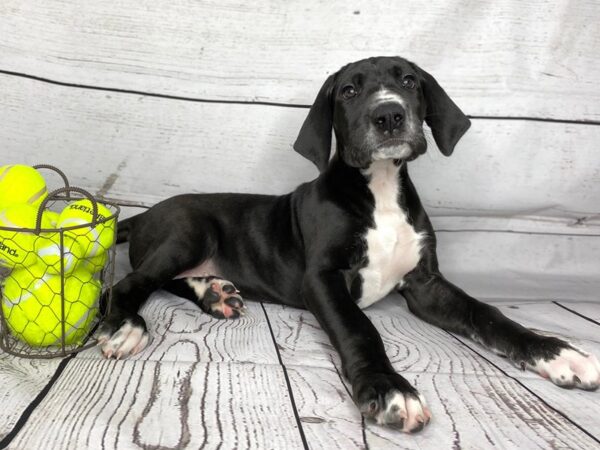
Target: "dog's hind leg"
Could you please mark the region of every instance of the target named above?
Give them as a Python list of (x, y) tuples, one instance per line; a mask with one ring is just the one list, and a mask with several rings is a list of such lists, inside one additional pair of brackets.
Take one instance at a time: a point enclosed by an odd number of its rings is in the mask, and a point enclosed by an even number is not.
[(98, 343), (101, 347), (103, 354), (108, 358), (114, 357), (119, 358), (135, 354), (144, 349), (149, 341), (149, 337), (145, 321), (138, 313), (139, 309), (148, 298), (152, 292), (160, 288), (179, 274), (196, 264), (203, 259), (210, 257), (209, 253), (205, 255), (200, 254), (194, 246), (171, 239), (167, 239), (155, 247), (136, 264), (133, 271), (115, 285), (112, 290), (112, 299), (109, 311), (98, 332)]
[(239, 292), (231, 282), (215, 276), (208, 276), (204, 277), (189, 277), (172, 280), (163, 286), (163, 289), (181, 297), (189, 299), (201, 308), (205, 312), (216, 318), (223, 319), (234, 319), (239, 317), (245, 313), (245, 307)]

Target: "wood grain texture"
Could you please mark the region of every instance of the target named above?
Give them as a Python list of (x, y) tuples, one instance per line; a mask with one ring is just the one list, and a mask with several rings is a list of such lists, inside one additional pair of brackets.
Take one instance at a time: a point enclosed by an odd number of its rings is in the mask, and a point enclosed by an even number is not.
[[(499, 307), (505, 315), (531, 328), (558, 335), (568, 339), (576, 345), (584, 347), (596, 354), (600, 354), (600, 327), (574, 314), (569, 312), (552, 302), (528, 302), (511, 300), (501, 302), (493, 301), (492, 303)], [(596, 302), (593, 307), (589, 308), (590, 313), (597, 315), (600, 311), (600, 303)], [(565, 302), (566, 306), (570, 307), (571, 302)]]
[[(549, 405), (583, 427), (600, 441), (600, 429), (597, 425), (597, 418), (600, 413), (599, 393), (576, 390), (567, 390), (558, 388), (531, 372), (524, 372), (501, 357), (485, 350), (480, 346), (462, 337), (457, 337), (458, 340), (493, 363), (509, 376), (515, 379), (532, 393), (541, 398)], [(566, 313), (559, 307), (549, 302), (524, 303), (518, 302), (495, 303), (506, 315), (524, 325), (546, 334), (554, 335), (567, 340), (580, 347), (600, 356), (600, 343), (597, 326), (588, 322), (574, 315)]]
[(362, 421), (360, 414), (334, 368), (314, 367), (307, 364), (295, 365), (285, 363), (298, 412), (309, 448), (314, 449), (338, 449), (342, 450), (362, 448), (364, 444)]
[[(556, 211), (556, 216), (544, 216), (523, 214), (506, 216), (488, 216), (484, 215), (474, 216), (459, 215), (449, 216), (445, 215), (441, 216), (435, 212), (436, 208), (431, 205), (427, 205), (427, 209), (430, 213), (430, 218), (436, 232), (475, 232), (480, 231), (495, 232), (500, 230), (511, 232), (529, 234), (540, 234), (553, 233), (557, 235), (582, 235), (597, 236), (600, 229), (600, 216), (596, 215), (576, 217), (572, 218), (560, 217), (563, 213)], [(544, 213), (553, 214), (552, 209), (547, 209)]]
[(597, 256), (600, 243), (600, 239), (595, 236), (581, 236), (517, 233), (497, 231), (467, 231), (443, 232), (436, 232), (440, 269), (451, 281), (456, 283), (472, 295), (484, 298), (566, 300), (578, 300), (597, 301), (600, 284), (600, 261)]
[(187, 353), (199, 355), (200, 349), (190, 342), (179, 342), (174, 346), (161, 349), (166, 361), (124, 361), (74, 360), (50, 394), (32, 415), (28, 424), (13, 442), (14, 448), (125, 448), (204, 448), (208, 449), (223, 448), (302, 448), (281, 370), (278, 366), (230, 363), (212, 363), (177, 361), (179, 355)]
[[(229, 362), (277, 365), (278, 361), (270, 333), (261, 308), (257, 303), (251, 303), (243, 320), (216, 320), (203, 312), (191, 302), (161, 290), (154, 292), (140, 310), (140, 314), (146, 321), (152, 340), (144, 353), (133, 356), (129, 360), (136, 361), (155, 360), (159, 361), (216, 363)], [(85, 359), (104, 360), (98, 348), (93, 348), (80, 353), (76, 359)], [(172, 352), (164, 353), (165, 348), (176, 348), (179, 342), (185, 342), (189, 345), (193, 345), (197, 352), (184, 351), (180, 353)]]
[(0, 405), (4, 405), (0, 409), (0, 441), (11, 431), (27, 407), (44, 388), (57, 370), (60, 360), (36, 360), (17, 358), (7, 354), (0, 350)]
[[(499, 372), (470, 349), (457, 343), (446, 331), (422, 321), (410, 313), (402, 296), (398, 294), (390, 294), (387, 298), (366, 309), (365, 313), (375, 324), (384, 342), (388, 356), (397, 369), (404, 373), (430, 372), (434, 373), (497, 376)], [(306, 310), (270, 304), (269, 316), (278, 326), (273, 329), (286, 364), (301, 365), (309, 362), (312, 367), (330, 368), (339, 365), (339, 358), (314, 316)], [(549, 301), (513, 300), (487, 301), (501, 308), (503, 313), (529, 327), (569, 338), (572, 342), (600, 355), (600, 342), (597, 326), (571, 314), (567, 314), (558, 306)], [(514, 373), (520, 377), (539, 378), (535, 373), (518, 371)], [(511, 367), (506, 360), (501, 358), (504, 366)], [(599, 309), (600, 305), (596, 304), (594, 309)], [(486, 351), (486, 357), (492, 354)]]
[(562, 416), (546, 406), (536, 397), (523, 390), (519, 384), (506, 378), (488, 378), (479, 376), (434, 374), (424, 373), (415, 376), (414, 384), (422, 392), (426, 392), (426, 398), (434, 416), (428, 428), (421, 434), (406, 436), (389, 429), (368, 423), (366, 427), (366, 441), (371, 449), (393, 449), (400, 444), (404, 448), (421, 449), (425, 448), (446, 449), (467, 448), (482, 449), (505, 448), (581, 448), (597, 448), (598, 443), (570, 423), (566, 422)]
[[(238, 321), (218, 321), (193, 308), (190, 303), (160, 291), (149, 300), (142, 312), (155, 339), (147, 350), (125, 361), (105, 361), (96, 348), (85, 351), (73, 360), (12, 443), (14, 448), (303, 448), (282, 368), (277, 361), (276, 347), (287, 370), (300, 421), (310, 448), (434, 448), (439, 449), (512, 447), (545, 448), (549, 446), (589, 449), (599, 445), (581, 427), (594, 436), (599, 410), (596, 393), (563, 390), (529, 372), (521, 372), (497, 356), (411, 316), (399, 295), (392, 296), (365, 310), (381, 334), (394, 367), (421, 390), (434, 414), (434, 420), (423, 434), (409, 436), (362, 421), (350, 397), (348, 384), (339, 374), (339, 358), (313, 316), (306, 311), (275, 305), (248, 302), (249, 315)], [(596, 325), (549, 303), (515, 301), (498, 303), (505, 313), (531, 327), (561, 333), (568, 332), (574, 342), (591, 350), (600, 350)], [(24, 373), (5, 373), (2, 395), (6, 399), (6, 387), (18, 386)], [(268, 334), (265, 311), (273, 328), (274, 342)], [(11, 406), (19, 401), (9, 397)]]
[(79, 5), (72, 1), (23, 2), (11, 0), (0, 5), (1, 50), (0, 68), (70, 82), (223, 100), (266, 101), (310, 104), (325, 77), (349, 61), (375, 55), (402, 55), (414, 60), (433, 73), (468, 113), (479, 115), (511, 115), (600, 120), (599, 59), (597, 55), (600, 39), (590, 18), (600, 15), (598, 2), (588, 1), (557, 5), (547, 0), (524, 2), (509, 0), (477, 4), (464, 0), (437, 3), (418, 1), (397, 6), (363, 0), (351, 4), (321, 0), (285, 3), (265, 0), (248, 4), (239, 0), (219, 2), (196, 2), (189, 0), (133, 3), (121, 0), (109, 4)]
[[(284, 379), (262, 310), (258, 304), (252, 303), (244, 320), (232, 321), (214, 319), (203, 313), (190, 302), (160, 290), (152, 296), (141, 310), (153, 339), (145, 351), (125, 361), (106, 361), (97, 348), (86, 350), (70, 363), (59, 381), (30, 418), (26, 427), (13, 442), (14, 448), (95, 448), (97, 444), (103, 448), (219, 448), (282, 448), (288, 444), (292, 448), (302, 448)], [(269, 423), (278, 423), (278, 430), (271, 430)]]
[(564, 420), (562, 416), (541, 403), (538, 398), (526, 391), (515, 381), (502, 377), (491, 377), (457, 374), (435, 374), (427, 372), (411, 375), (415, 386), (423, 392), (434, 415), (433, 421), (424, 432), (414, 435), (405, 435), (395, 430), (382, 427), (368, 421), (363, 425), (361, 418), (347, 391), (341, 389), (340, 382), (336, 385), (334, 371), (322, 368), (292, 366), (288, 370), (292, 375), (294, 395), (298, 400), (300, 415), (313, 413), (312, 417), (303, 416), (303, 426), (311, 448), (422, 449), (426, 448), (445, 449), (468, 448), (488, 449), (495, 448), (547, 448), (553, 445), (566, 448), (596, 448), (596, 442)]
[[(282, 194), (315, 177), (316, 169), (292, 150), (291, 146), (306, 115), (306, 110), (252, 105), (203, 104), (51, 86), (28, 80), (0, 75), (0, 117), (4, 125), (0, 131), (4, 161), (34, 163), (44, 161), (64, 168), (74, 184), (111, 197), (152, 203), (169, 196), (186, 192), (248, 192)], [(451, 158), (444, 157), (431, 145), (428, 153), (410, 165), (412, 177), (425, 204), (434, 215), (546, 215), (585, 220), (597, 213), (597, 200), (600, 196), (600, 173), (599, 156), (595, 143), (600, 141), (600, 126), (483, 120), (476, 121)], [(241, 126), (227, 126), (233, 119), (244, 122)]]
[[(505, 372), (513, 368), (504, 360), (499, 359), (500, 368), (493, 365), (447, 333), (423, 322), (409, 314), (399, 297), (394, 296), (367, 309), (367, 313), (382, 335), (386, 348), (395, 368), (417, 386), (425, 396), (434, 414), (434, 421), (423, 434), (407, 437), (396, 432), (367, 422), (362, 447), (366, 444), (371, 448), (430, 448), (435, 442), (435, 448), (484, 448), (522, 446), (526, 448), (545, 448), (552, 445), (579, 448), (594, 447), (599, 444), (575, 426), (572, 422), (589, 429), (594, 426), (598, 412), (596, 393), (561, 390), (531, 372), (523, 374), (515, 369), (515, 379), (507, 378)], [(334, 371), (340, 360), (310, 313), (291, 308), (273, 306), (269, 311), (275, 334), (284, 362), (291, 372), (305, 373), (304, 367), (320, 367), (319, 394), (306, 393), (310, 382), (294, 383), (294, 397), (302, 399), (314, 394), (313, 411), (326, 410), (337, 417), (341, 416), (355, 424), (351, 434), (347, 429), (336, 435), (336, 439), (352, 442), (357, 439), (356, 429), (361, 425), (360, 417), (345, 416), (350, 399), (333, 387)], [(540, 316), (540, 323), (549, 325), (548, 317), (536, 313), (537, 304), (531, 303), (524, 314)], [(319, 426), (330, 427), (326, 422), (315, 421), (320, 425), (311, 425), (315, 436), (324, 435), (315, 431)], [(566, 421), (561, 412), (568, 415), (573, 422)], [(299, 401), (299, 410), (303, 412), (303, 404)], [(331, 445), (339, 448), (339, 440)], [(588, 335), (586, 330), (579, 337)]]

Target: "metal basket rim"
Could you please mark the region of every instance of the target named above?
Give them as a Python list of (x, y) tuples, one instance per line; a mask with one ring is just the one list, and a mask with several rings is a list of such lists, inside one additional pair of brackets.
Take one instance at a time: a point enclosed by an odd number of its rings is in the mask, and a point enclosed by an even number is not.
[[(8, 227), (0, 225), (0, 230), (5, 231), (21, 232), (38, 234), (38, 233), (55, 233), (83, 228), (95, 227), (100, 224), (105, 224), (105, 223), (118, 218), (121, 210), (119, 206), (115, 203), (107, 201), (96, 202), (101, 204), (111, 206), (116, 209), (111, 215), (102, 219), (98, 219), (94, 225), (93, 222), (89, 222), (68, 227), (54, 228), (40, 228), (39, 230), (36, 228)], [(55, 200), (67, 200), (67, 198), (58, 198)]]

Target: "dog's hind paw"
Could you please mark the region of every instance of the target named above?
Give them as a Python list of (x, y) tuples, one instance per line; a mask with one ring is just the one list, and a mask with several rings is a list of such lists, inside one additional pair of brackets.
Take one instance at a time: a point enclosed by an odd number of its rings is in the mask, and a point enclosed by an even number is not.
[(189, 287), (193, 289), (197, 297), (197, 302), (202, 310), (216, 318), (223, 319), (235, 319), (245, 314), (245, 308), (243, 300), (235, 286), (229, 281), (215, 277), (192, 277), (184, 279)]
[(119, 326), (114, 326), (114, 322), (107, 318), (101, 326), (97, 336), (97, 340), (103, 354), (108, 359), (112, 358), (119, 359), (134, 355), (143, 350), (147, 345), (149, 341), (149, 335), (146, 329), (144, 320), (139, 316), (132, 318), (128, 318), (121, 320)]
[(529, 363), (526, 366), (544, 377), (549, 379), (558, 386), (566, 388), (578, 388), (586, 390), (596, 390), (600, 385), (600, 363), (597, 357), (577, 348), (566, 342), (556, 338), (549, 338), (545, 346), (554, 346), (555, 348), (551, 355), (546, 355), (535, 358), (533, 364)]

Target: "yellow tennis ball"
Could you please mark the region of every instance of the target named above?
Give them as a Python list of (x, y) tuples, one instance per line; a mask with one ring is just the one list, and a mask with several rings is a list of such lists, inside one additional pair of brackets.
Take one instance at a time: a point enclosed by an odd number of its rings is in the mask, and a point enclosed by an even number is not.
[(43, 215), (47, 218), (49, 223), (50, 223), (52, 228), (54, 228), (57, 226), (60, 214), (57, 212), (49, 210), (44, 210)]
[(102, 254), (89, 258), (81, 259), (78, 267), (89, 272), (93, 274), (97, 274), (101, 272), (104, 268), (108, 260), (108, 252), (103, 252)]
[[(34, 241), (34, 248), (40, 263), (46, 268), (48, 273), (55, 274), (60, 274), (62, 269), (63, 275), (68, 275), (74, 271), (79, 261), (84, 259), (84, 250), (75, 239), (69, 235), (63, 233), (63, 244), (61, 253), (60, 233), (41, 233)], [(61, 256), (62, 258), (62, 266), (61, 263)]]
[[(95, 227), (87, 226), (64, 231), (74, 237), (83, 248), (86, 257), (93, 257), (101, 254), (111, 247), (114, 241), (115, 227), (115, 220), (114, 218), (109, 221), (95, 225)], [(93, 218), (93, 209), (91, 201), (87, 199), (83, 199), (69, 203), (60, 214), (57, 226), (63, 228), (92, 223)], [(98, 221), (112, 216), (112, 212), (102, 204), (98, 203)]]
[[(26, 269), (13, 271), (4, 281), (2, 303), (3, 313), (10, 330), (14, 335), (31, 346), (45, 347), (62, 345), (63, 330), (62, 319), (61, 277), (57, 275), (49, 275), (39, 278)], [(89, 332), (98, 310), (98, 300), (101, 290), (100, 283), (85, 272), (76, 271), (64, 280), (64, 336), (66, 345), (80, 344)]]
[(37, 207), (46, 198), (48, 194), (45, 181), (42, 175), (35, 169), (31, 166), (15, 164), (17, 165), (7, 165), (0, 167), (0, 208), (5, 208), (15, 204), (28, 204)]
[[(37, 236), (34, 232), (12, 231), (2, 229), (1, 227), (35, 229), (37, 216), (37, 208), (27, 204), (18, 204), (0, 211), (0, 266), (11, 268), (16, 268), (20, 266), (29, 267), (37, 262), (37, 258), (34, 252), (34, 242)], [(42, 216), (41, 228), (50, 228), (51, 226), (47, 219)]]

